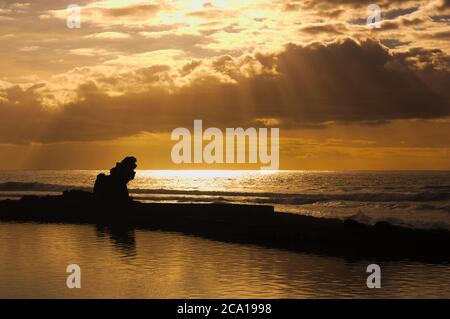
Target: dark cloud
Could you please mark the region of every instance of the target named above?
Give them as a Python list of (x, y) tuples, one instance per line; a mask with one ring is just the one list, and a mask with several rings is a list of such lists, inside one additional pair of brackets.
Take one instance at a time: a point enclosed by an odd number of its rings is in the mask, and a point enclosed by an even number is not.
[(372, 28), (372, 30), (377, 31), (381, 31), (396, 30), (400, 28), (400, 23), (396, 21), (384, 20), (382, 20), (381, 23), (381, 28)]
[(433, 15), (431, 16), (430, 16), (432, 20), (432, 21), (436, 22), (445, 23), (449, 21), (450, 21), (450, 15)]
[(160, 6), (155, 4), (137, 4), (131, 5), (125, 7), (113, 8), (101, 8), (101, 12), (103, 16), (114, 17), (129, 17), (127, 16), (136, 17), (147, 17), (156, 14), (160, 10)]
[(427, 20), (428, 19), (424, 18), (420, 17), (422, 18), (402, 18), (401, 21), (403, 25), (408, 26), (415, 27), (413, 26), (418, 26), (426, 22)]
[[(297, 0), (293, 1), (300, 4), (301, 8), (309, 9), (314, 8), (329, 8), (341, 6), (358, 7), (365, 7), (374, 2), (369, 2), (358, 0), (306, 0), (302, 1)], [(395, 5), (397, 6), (406, 3), (410, 3), (414, 2), (418, 3), (418, 1), (404, 0), (380, 0), (376, 2), (380, 7), (389, 8)]]
[(337, 18), (341, 16), (342, 14), (346, 12), (346, 10), (342, 9), (334, 9), (330, 10), (326, 10), (321, 12), (321, 16), (325, 16), (331, 18)]
[(393, 48), (397, 48), (397, 47), (406, 45), (410, 44), (410, 42), (406, 42), (395, 39), (380, 39), (380, 43), (381, 43), (387, 47), (391, 49)]
[(448, 31), (442, 31), (433, 33), (430, 35), (429, 36), (434, 39), (438, 39), (450, 41), (450, 30), (446, 30)]
[(287, 11), (298, 11), (300, 8), (300, 4), (295, 2), (289, 2), (284, 5), (284, 10)]
[(408, 8), (402, 8), (390, 10), (384, 13), (383, 14), (383, 18), (386, 19), (394, 19), (400, 16), (402, 16), (410, 14), (418, 10), (420, 8), (418, 7), (412, 7)]
[(359, 43), (349, 38), (326, 45), (319, 43), (302, 46), (291, 44), (278, 54), (258, 54), (241, 59), (225, 56), (213, 61), (210, 71), (193, 77), (198, 68), (206, 69), (206, 64), (195, 61), (184, 66), (180, 72), (180, 76), (190, 75), (190, 84), (169, 90), (152, 84), (156, 82), (173, 80), (173, 70), (161, 65), (132, 72), (128, 74), (111, 76), (105, 80), (112, 84), (123, 82), (133, 83), (147, 89), (142, 93), (128, 93), (118, 96), (108, 96), (101, 87), (101, 83), (88, 80), (77, 91), (78, 100), (57, 110), (47, 110), (41, 106), (38, 85), (27, 90), (15, 86), (5, 91), (7, 102), (0, 99), (0, 143), (81, 141), (111, 139), (143, 132), (168, 132), (179, 126), (192, 126), (193, 119), (203, 119), (208, 126), (227, 127), (247, 126), (259, 119), (279, 119), (283, 128), (320, 127), (330, 122), (373, 124), (387, 123), (397, 119), (430, 119), (450, 116), (450, 96), (447, 90), (450, 86), (449, 57), (441, 51), (416, 48), (400, 53), (392, 53), (377, 41), (371, 39)]
[(441, 10), (445, 10), (450, 8), (450, 0), (441, 0), (438, 6), (436, 7)]

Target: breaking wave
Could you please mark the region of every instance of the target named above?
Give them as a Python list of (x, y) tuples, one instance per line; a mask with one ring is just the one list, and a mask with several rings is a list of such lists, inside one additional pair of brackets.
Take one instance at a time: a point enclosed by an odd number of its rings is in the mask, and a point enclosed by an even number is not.
[[(226, 200), (225, 197), (240, 197), (247, 198), (256, 203), (299, 205), (321, 202), (334, 201), (376, 202), (399, 202), (403, 201), (412, 202), (443, 201), (450, 200), (450, 191), (442, 190), (444, 191), (429, 191), (405, 193), (391, 192), (375, 192), (371, 193), (367, 192), (331, 193), (282, 193), (260, 192), (207, 191), (191, 190), (163, 189), (150, 189), (136, 188), (130, 190), (130, 194), (141, 195), (169, 195), (178, 196), (182, 195), (191, 197), (206, 196), (214, 197), (217, 200)], [(89, 191), (93, 188), (79, 186), (41, 183), (33, 182), (6, 182), (0, 184), (0, 192), (19, 192), (24, 191), (47, 192), (60, 192), (71, 189)]]

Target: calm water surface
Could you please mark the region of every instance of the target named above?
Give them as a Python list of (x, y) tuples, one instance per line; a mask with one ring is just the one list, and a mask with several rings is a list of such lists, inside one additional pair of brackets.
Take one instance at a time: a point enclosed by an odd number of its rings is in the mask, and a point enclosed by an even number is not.
[[(125, 232), (85, 225), (29, 224), (0, 223), (0, 297), (7, 298), (57, 298), (105, 298), (212, 298), (217, 297), (240, 298), (318, 298), (331, 297), (346, 298), (355, 297), (372, 298), (439, 297), (450, 298), (450, 264), (426, 264), (406, 261), (400, 262), (381, 262), (382, 272), (382, 289), (370, 291), (366, 286), (366, 268), (373, 260), (365, 260), (356, 262), (343, 259), (310, 255), (260, 247), (217, 242), (173, 233), (142, 231)], [(66, 266), (73, 263), (80, 264), (82, 272), (82, 289), (68, 289), (66, 285)]]

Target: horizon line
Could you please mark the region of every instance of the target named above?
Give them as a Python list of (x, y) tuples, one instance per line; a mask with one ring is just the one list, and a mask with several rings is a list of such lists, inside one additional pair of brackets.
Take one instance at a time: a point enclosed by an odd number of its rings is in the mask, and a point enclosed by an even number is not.
[[(172, 172), (191, 172), (195, 171), (204, 172), (260, 172), (265, 173), (288, 172), (387, 172), (391, 171), (404, 172), (433, 171), (442, 172), (450, 172), (450, 169), (428, 169), (423, 169), (287, 169), (271, 170), (249, 169), (135, 169), (135, 171), (140, 172), (146, 171), (165, 172), (163, 171)], [(111, 169), (101, 168), (55, 168), (24, 168), (6, 169), (0, 168), (0, 171), (94, 171), (105, 170), (109, 171)]]

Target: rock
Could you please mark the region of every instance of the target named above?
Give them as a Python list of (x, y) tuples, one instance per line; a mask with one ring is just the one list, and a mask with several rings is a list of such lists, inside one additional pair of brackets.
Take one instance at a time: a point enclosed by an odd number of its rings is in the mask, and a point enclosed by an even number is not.
[(136, 174), (134, 170), (137, 166), (136, 164), (137, 160), (133, 157), (127, 157), (121, 162), (116, 164), (116, 166), (110, 170), (110, 175), (100, 174), (97, 177), (93, 191), (95, 199), (107, 202), (128, 202), (132, 200), (128, 192), (127, 185), (129, 181), (133, 180)]
[(346, 219), (343, 224), (344, 224), (345, 229), (349, 230), (360, 231), (365, 231), (368, 227), (368, 226), (352, 219)]
[(69, 191), (64, 191), (62, 197), (66, 202), (80, 203), (84, 203), (92, 199), (92, 193), (79, 190), (67, 190)]
[(393, 225), (390, 223), (385, 221), (382, 221), (378, 222), (372, 227), (373, 231), (381, 232), (385, 232), (394, 231), (398, 230), (398, 226)]

